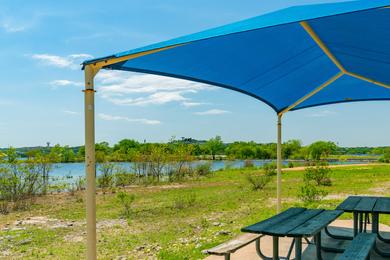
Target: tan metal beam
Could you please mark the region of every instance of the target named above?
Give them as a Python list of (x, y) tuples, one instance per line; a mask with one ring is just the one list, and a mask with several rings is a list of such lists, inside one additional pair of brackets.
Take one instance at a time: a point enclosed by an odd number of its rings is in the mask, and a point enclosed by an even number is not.
[(98, 61), (97, 62), (86, 65), (87, 66), (91, 66), (97, 69), (100, 69), (106, 66), (107, 66), (121, 62), (140, 57), (155, 53), (181, 46), (185, 44), (176, 44), (178, 45), (174, 45), (166, 47), (138, 53), (134, 54), (132, 54), (116, 58), (108, 58), (104, 60)]
[(282, 114), (286, 113), (297, 106), (311, 97), (335, 81), (343, 75), (345, 74), (343, 72), (339, 72), (328, 80), (322, 84), (314, 90), (301, 98), (297, 101), (279, 113)]
[(355, 78), (365, 81), (369, 82), (376, 85), (389, 89), (390, 89), (390, 85), (388, 84), (383, 83), (372, 79), (370, 79), (361, 75), (351, 72), (346, 72), (346, 75), (348, 75)]
[(301, 24), (301, 25), (306, 31), (310, 36), (317, 44), (329, 58), (341, 71), (345, 73), (346, 71), (344, 67), (342, 65), (337, 59), (330, 51), (328, 48), (320, 38), (314, 31), (311, 27), (306, 21), (303, 21), (299, 23)]

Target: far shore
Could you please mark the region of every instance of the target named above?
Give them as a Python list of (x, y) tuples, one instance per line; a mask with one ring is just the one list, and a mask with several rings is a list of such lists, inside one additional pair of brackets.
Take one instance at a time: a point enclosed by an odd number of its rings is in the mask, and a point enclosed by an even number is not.
[[(339, 168), (354, 167), (358, 167), (375, 166), (380, 166), (389, 165), (385, 163), (366, 163), (362, 164), (349, 164), (331, 165), (327, 166), (330, 168)], [(300, 171), (305, 170), (305, 169), (310, 166), (298, 166), (300, 167), (288, 168), (284, 168), (281, 170), (286, 171)]]

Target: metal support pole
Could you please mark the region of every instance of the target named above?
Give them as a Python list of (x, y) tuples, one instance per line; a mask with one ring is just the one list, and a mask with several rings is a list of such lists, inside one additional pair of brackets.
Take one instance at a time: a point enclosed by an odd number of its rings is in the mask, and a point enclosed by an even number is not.
[(277, 131), (277, 213), (280, 213), (282, 208), (281, 198), (282, 190), (282, 163), (282, 118), (283, 114), (278, 114)]
[(353, 212), (353, 227), (354, 237), (356, 237), (358, 233), (358, 228), (359, 216), (357, 212)]
[(94, 77), (97, 72), (95, 69), (90, 66), (86, 66), (84, 71), (85, 73), (85, 145), (85, 156), (86, 178), (87, 185), (86, 190), (86, 209), (87, 231), (87, 260), (94, 260), (97, 258), (96, 247), (96, 195), (95, 180), (96, 176), (95, 157), (95, 129), (94, 106)]
[(279, 260), (279, 237), (275, 236), (273, 236), (273, 260)]
[(296, 255), (295, 259), (297, 260), (301, 260), (302, 258), (302, 237), (296, 237), (295, 240), (295, 257)]
[(316, 255), (318, 260), (322, 260), (322, 256), (321, 249), (322, 251), (321, 238), (321, 232), (319, 232), (315, 235), (314, 239), (315, 237), (316, 251)]

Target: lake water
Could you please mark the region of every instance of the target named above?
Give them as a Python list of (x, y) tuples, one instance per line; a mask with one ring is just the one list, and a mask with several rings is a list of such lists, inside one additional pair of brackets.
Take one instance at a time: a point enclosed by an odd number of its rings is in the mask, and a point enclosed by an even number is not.
[[(69, 182), (74, 182), (77, 178), (85, 176), (85, 163), (59, 163), (54, 165), (53, 171), (50, 174), (51, 180), (55, 182), (62, 181)], [(245, 164), (245, 160), (236, 160), (232, 161), (222, 160), (220, 161), (195, 161), (191, 163), (193, 167), (201, 164), (210, 163), (213, 171), (224, 169), (228, 167), (231, 168), (243, 168)], [(328, 162), (332, 165), (339, 164), (359, 164), (366, 163), (369, 161), (361, 160), (352, 160), (350, 161), (336, 161)], [(256, 167), (260, 167), (266, 164), (272, 163), (276, 161), (270, 160), (251, 160)], [(114, 163), (124, 168), (129, 170), (130, 173), (132, 168), (133, 163)], [(287, 165), (289, 161), (284, 161), (283, 164)], [(99, 171), (97, 169), (97, 175), (99, 175)]]

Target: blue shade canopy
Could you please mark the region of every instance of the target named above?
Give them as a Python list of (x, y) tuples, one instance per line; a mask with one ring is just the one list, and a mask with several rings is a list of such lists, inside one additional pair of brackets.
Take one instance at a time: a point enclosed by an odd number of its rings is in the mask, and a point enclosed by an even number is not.
[(268, 104), (278, 113), (310, 107), (343, 102), (378, 100), (390, 100), (390, 7), (390, 0), (366, 0), (349, 2), (300, 6), (292, 7), (213, 29), (109, 56), (84, 62), (84, 65), (101, 64), (102, 68), (109, 69), (131, 71), (162, 75), (206, 83), (241, 92), (256, 98)]

